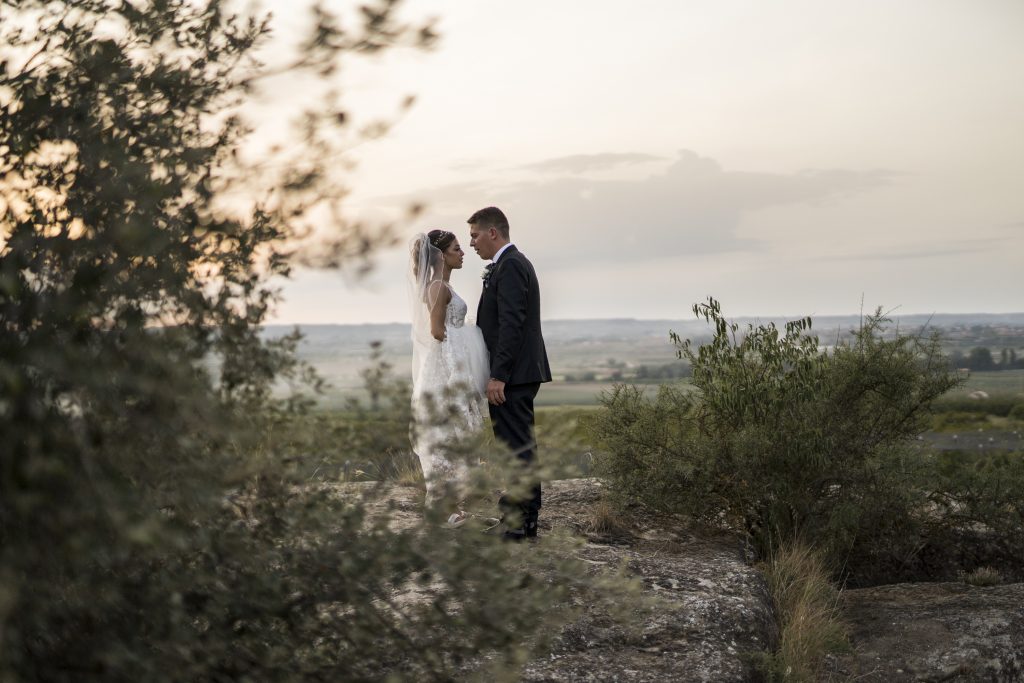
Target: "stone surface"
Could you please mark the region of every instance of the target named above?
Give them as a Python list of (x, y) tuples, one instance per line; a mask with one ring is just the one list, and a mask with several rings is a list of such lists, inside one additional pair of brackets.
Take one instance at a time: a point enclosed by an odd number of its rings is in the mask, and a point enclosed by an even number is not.
[[(541, 546), (545, 536), (564, 530), (586, 540), (576, 552), (595, 571), (623, 566), (642, 584), (638, 604), (627, 606), (628, 619), (614, 618), (600, 602), (583, 596), (581, 616), (560, 631), (549, 653), (527, 664), (521, 680), (534, 682), (589, 681), (758, 681), (752, 657), (776, 645), (777, 629), (763, 576), (744, 559), (740, 543), (735, 538), (690, 532), (679, 519), (649, 516), (638, 509), (619, 519), (602, 502), (602, 486), (593, 478), (546, 482), (541, 520)], [(850, 634), (851, 652), (829, 659), (829, 680), (884, 681), (1024, 681), (1024, 583), (981, 588), (961, 583), (906, 583), (843, 591), (840, 608)], [(413, 525), (421, 514), (422, 490), (395, 487), (370, 507), (391, 508), (390, 522), (395, 529)], [(369, 484), (345, 485), (349, 492), (369, 488)]]
[(850, 628), (851, 652), (830, 661), (831, 669), (841, 680), (850, 677), (859, 681), (933, 681), (1024, 681), (1024, 583), (980, 588), (961, 583), (907, 583), (844, 591), (841, 602), (844, 618)]
[(620, 522), (615, 533), (594, 533), (590, 529), (601, 526), (600, 485), (593, 479), (553, 481), (545, 485), (541, 533), (562, 527), (582, 535), (589, 541), (579, 552), (581, 558), (598, 566), (614, 567), (624, 562), (631, 574), (640, 579), (648, 605), (638, 605), (628, 626), (607, 619), (600, 609), (586, 609), (580, 619), (564, 628), (547, 658), (529, 663), (522, 678), (527, 681), (747, 681), (753, 678), (753, 666), (750, 655), (771, 646), (776, 633), (767, 590), (761, 574), (745, 562), (737, 539), (726, 537), (706, 538), (684, 532), (677, 520), (632, 515)]
[[(544, 486), (544, 505), (540, 519), (540, 547), (545, 537), (564, 530), (587, 541), (575, 552), (595, 572), (623, 567), (642, 585), (636, 605), (626, 606), (626, 614), (611, 615), (601, 595), (577, 596), (582, 608), (579, 618), (562, 629), (549, 653), (527, 664), (522, 681), (709, 681), (719, 682), (756, 680), (752, 656), (774, 645), (775, 627), (767, 589), (761, 574), (744, 560), (740, 543), (734, 537), (699, 535), (685, 531), (677, 518), (653, 518), (638, 512), (609, 519), (610, 508), (601, 502), (603, 491), (596, 479), (576, 479), (547, 482)], [(392, 486), (383, 497), (370, 499), (370, 515), (390, 508), (389, 523), (392, 528), (411, 527), (421, 513), (422, 489)], [(372, 484), (349, 484), (344, 490), (365, 493)], [(423, 596), (410, 594), (395, 597), (399, 602)], [(525, 553), (535, 549), (524, 545)]]

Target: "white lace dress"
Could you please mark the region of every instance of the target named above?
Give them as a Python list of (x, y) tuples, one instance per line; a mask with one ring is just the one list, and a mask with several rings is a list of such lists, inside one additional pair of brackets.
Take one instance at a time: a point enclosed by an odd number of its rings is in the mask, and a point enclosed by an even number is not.
[(465, 325), (468, 304), (448, 285), (452, 295), (446, 311), (446, 339), (442, 342), (434, 341), (425, 349), (423, 359), (414, 359), (412, 406), (413, 413), (412, 438), (413, 449), (420, 461), (429, 495), (444, 481), (457, 481), (465, 475), (465, 464), (453, 450), (462, 438), (478, 431), (483, 425), (484, 394), (489, 374), (489, 358), (481, 331), (476, 325)]

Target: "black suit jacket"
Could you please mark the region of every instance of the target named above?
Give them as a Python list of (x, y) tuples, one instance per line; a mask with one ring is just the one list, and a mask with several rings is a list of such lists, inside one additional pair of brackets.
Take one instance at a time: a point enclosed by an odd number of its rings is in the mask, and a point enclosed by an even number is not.
[(547, 382), (552, 380), (541, 329), (540, 316), (540, 293), (535, 271), (529, 260), (513, 246), (509, 246), (498, 260), (482, 293), (477, 312), (477, 325), (481, 328), (490, 356), (490, 377), (512, 385)]

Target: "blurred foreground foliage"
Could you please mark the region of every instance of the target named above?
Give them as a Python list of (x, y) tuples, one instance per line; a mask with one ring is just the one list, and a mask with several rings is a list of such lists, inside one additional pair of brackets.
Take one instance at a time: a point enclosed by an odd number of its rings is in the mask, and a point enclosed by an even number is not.
[[(409, 431), (411, 420), (411, 387), (409, 381), (393, 369), (381, 344), (373, 342), (368, 365), (362, 372), (364, 383), (363, 398), (348, 397), (340, 407), (314, 409), (299, 415), (281, 415), (264, 423), (265, 438), (281, 456), (295, 463), (310, 480), (388, 481), (404, 485), (423, 486), (422, 472), (416, 455), (411, 451)], [(592, 455), (585, 423), (591, 407), (540, 408), (536, 414), (536, 434), (543, 451), (543, 481), (591, 475)], [(496, 463), (504, 461), (507, 455), (496, 444), (488, 430), (468, 451), (476, 466), (480, 460)]]
[[(270, 278), (287, 275), (296, 259), (327, 266), (359, 262), (391, 237), (362, 225), (343, 224), (314, 254), (300, 247), (316, 222), (334, 217), (344, 190), (329, 171), (349, 120), (329, 97), (302, 115), (300, 140), (267, 163), (248, 161), (243, 147), (250, 129), (239, 107), (268, 79), (287, 74), (331, 75), (343, 56), (431, 42), (432, 30), (400, 23), (392, 0), (364, 6), (360, 25), (346, 28), (323, 6), (314, 10), (315, 29), (297, 61), (276, 73), (253, 56), (269, 35), (265, 18), (227, 13), (225, 2), (0, 1), (0, 652), (0, 680), (181, 680), (450, 680), (475, 656), (482, 676), (504, 679), (552, 632), (568, 593), (589, 575), (551, 545), (551, 552), (521, 552), (482, 534), (441, 534), (436, 510), (405, 529), (388, 527), (389, 509), (372, 486), (351, 490), (315, 481), (294, 456), (299, 447), (273, 435), (292, 429), (309, 403), (301, 394), (274, 399), (276, 381), (317, 389), (318, 378), (293, 356), (299, 332), (268, 343), (258, 330), (277, 295)], [(358, 451), (399, 438), (368, 427), (370, 414), (341, 434), (308, 434), (313, 451), (332, 438)], [(408, 412), (398, 412), (403, 440)]]
[(760, 557), (772, 557), (772, 549), (795, 542), (810, 544), (820, 552), (838, 577), (857, 583), (949, 577), (986, 563), (1010, 568), (1015, 575), (1024, 574), (1024, 546), (1018, 532), (1024, 522), (1024, 459), (1019, 453), (1005, 456), (1006, 462), (938, 457), (924, 449), (916, 437), (929, 426), (933, 402), (958, 383), (940, 349), (938, 338), (885, 333), (888, 322), (879, 311), (865, 318), (861, 327), (829, 350), (821, 348), (808, 318), (788, 323), (784, 328), (751, 325), (742, 333), (724, 318), (717, 300), (693, 308), (715, 328), (712, 340), (696, 349), (673, 334), (680, 356), (692, 366), (694, 393), (664, 385), (655, 399), (647, 399), (640, 388), (620, 384), (603, 397), (603, 407), (589, 424), (597, 445), (597, 470), (620, 495), (712, 525), (725, 525), (748, 535)]

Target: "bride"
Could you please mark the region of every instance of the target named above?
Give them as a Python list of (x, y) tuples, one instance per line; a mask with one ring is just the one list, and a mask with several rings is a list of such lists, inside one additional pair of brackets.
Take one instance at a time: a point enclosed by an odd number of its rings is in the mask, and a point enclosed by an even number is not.
[[(484, 393), (489, 374), (487, 350), (480, 329), (475, 325), (464, 325), (468, 306), (449, 284), (451, 271), (463, 267), (464, 253), (455, 235), (446, 230), (433, 230), (426, 234), (417, 235), (411, 242), (409, 276), (413, 350), (412, 371), (412, 404), (413, 422), (411, 433), (413, 449), (420, 461), (427, 487), (428, 500), (439, 497), (446, 485), (457, 485), (465, 475), (465, 465), (452, 450), (460, 439), (482, 428)], [(468, 515), (459, 509), (447, 519), (450, 526), (462, 525)]]

